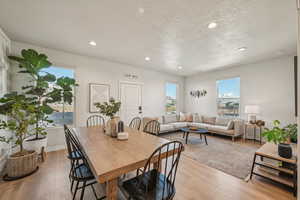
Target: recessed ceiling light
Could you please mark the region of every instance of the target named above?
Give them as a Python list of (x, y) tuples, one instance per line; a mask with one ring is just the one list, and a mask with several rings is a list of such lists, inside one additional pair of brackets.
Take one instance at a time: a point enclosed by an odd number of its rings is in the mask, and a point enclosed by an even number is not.
[(182, 66), (178, 66), (177, 69), (180, 70), (184, 68)]
[(212, 29), (216, 28), (218, 24), (216, 22), (212, 22), (208, 24), (208, 28), (211, 29)]
[(247, 49), (247, 47), (242, 47), (238, 48), (238, 51), (246, 51)]
[(145, 57), (146, 62), (147, 61), (150, 61), (150, 57)]
[(88, 43), (92, 46), (96, 46), (97, 45), (95, 41), (91, 41)]
[(145, 12), (144, 7), (143, 9), (142, 7), (138, 9), (139, 13), (142, 14)]

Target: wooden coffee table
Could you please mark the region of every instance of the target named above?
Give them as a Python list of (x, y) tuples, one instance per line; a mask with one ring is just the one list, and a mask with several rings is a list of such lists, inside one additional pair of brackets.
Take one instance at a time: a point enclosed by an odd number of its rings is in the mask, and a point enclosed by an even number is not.
[[(285, 185), (293, 189), (294, 197), (297, 193), (297, 159), (296, 155), (297, 151), (297, 144), (292, 144), (293, 152), (293, 157), (289, 159), (278, 156), (278, 148), (276, 144), (270, 143), (266, 143), (260, 148), (255, 152), (250, 178), (251, 179), (253, 175), (259, 176), (266, 179)], [(261, 159), (257, 159), (258, 156)]]
[(181, 130), (183, 133), (183, 139), (185, 136), (186, 144), (187, 144), (189, 134), (191, 133), (195, 133), (199, 134), (201, 141), (202, 139), (202, 134), (204, 137), (206, 145), (208, 145), (206, 135), (208, 132), (208, 130), (203, 128), (193, 129), (192, 129), (188, 127), (184, 127), (186, 128), (181, 128)]

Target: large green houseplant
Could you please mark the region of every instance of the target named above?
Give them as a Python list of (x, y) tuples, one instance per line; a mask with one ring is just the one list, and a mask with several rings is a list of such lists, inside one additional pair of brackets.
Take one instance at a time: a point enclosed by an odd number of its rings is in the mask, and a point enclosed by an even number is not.
[(31, 173), (37, 169), (37, 153), (34, 151), (30, 151), (24, 148), (24, 142), (26, 138), (30, 135), (30, 127), (36, 123), (36, 107), (34, 103), (33, 98), (27, 97), (23, 94), (18, 94), (17, 92), (13, 92), (5, 95), (0, 100), (0, 114), (8, 117), (8, 121), (0, 120), (0, 128), (8, 131), (6, 136), (0, 136), (0, 142), (13, 143), (15, 147), (19, 147), (19, 150), (14, 153), (8, 158), (7, 165), (7, 178), (15, 178), (22, 177)]
[(54, 104), (63, 104), (63, 108), (66, 103), (71, 104), (73, 100), (72, 86), (77, 85), (74, 79), (66, 77), (56, 78), (56, 76), (46, 71), (52, 64), (48, 59), (48, 58), (45, 54), (41, 54), (36, 51), (32, 49), (23, 49), (21, 52), (21, 56), (9, 56), (10, 59), (17, 62), (21, 71), (18, 72), (25, 75), (30, 78), (29, 79), (28, 83), (22, 87), (25, 95), (31, 97), (35, 108), (35, 117), (36, 119), (33, 131), (34, 131), (34, 137), (31, 137), (26, 140), (25, 144), (39, 152), (41, 148), (47, 146), (47, 134), (46, 127), (54, 121), (49, 119), (49, 115), (56, 111), (49, 105)]
[(20, 70), (19, 73), (27, 74), (30, 79), (28, 84), (22, 87), (26, 95), (30, 96), (34, 99), (34, 103), (36, 111), (35, 115), (36, 119), (35, 130), (35, 138), (32, 139), (36, 140), (43, 139), (47, 133), (45, 130), (45, 124), (53, 122), (47, 118), (51, 114), (55, 111), (48, 104), (54, 102), (49, 92), (49, 84), (56, 81), (56, 77), (49, 73), (41, 73), (43, 69), (49, 68), (52, 64), (48, 59), (48, 57), (44, 54), (40, 54), (32, 49), (23, 49), (21, 52), (21, 57), (17, 56), (9, 56), (10, 59), (15, 61), (19, 63)]
[(117, 112), (119, 112), (121, 106), (121, 102), (117, 101), (113, 98), (111, 98), (110, 97), (109, 102), (104, 102), (102, 103), (98, 102), (94, 104), (99, 110), (101, 114), (106, 116), (110, 118), (107, 123), (105, 129), (106, 134), (110, 135), (113, 137), (117, 137), (117, 125), (118, 117), (115, 116)]
[(277, 145), (278, 145), (278, 152), (280, 156), (287, 158), (291, 158), (292, 156), (292, 149), (290, 145), (290, 143), (291, 139), (297, 137), (297, 124), (290, 124), (284, 127), (280, 127), (281, 124), (279, 120), (275, 120), (274, 122), (273, 120), (273, 128), (271, 129), (265, 128), (263, 135), (267, 140), (268, 142), (272, 142)]

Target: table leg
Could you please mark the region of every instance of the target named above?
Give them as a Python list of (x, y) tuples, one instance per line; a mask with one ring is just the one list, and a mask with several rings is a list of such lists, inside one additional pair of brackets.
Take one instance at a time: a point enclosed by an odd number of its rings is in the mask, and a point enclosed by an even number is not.
[(185, 136), (185, 132), (183, 132), (183, 139)]
[(254, 140), (253, 140), (255, 144), (256, 140), (256, 126), (254, 126)]
[(252, 177), (255, 165), (256, 159), (256, 153), (255, 153), (252, 165), (250, 177), (250, 181), (252, 178)]
[(262, 144), (262, 127), (260, 125), (260, 144)]
[(186, 132), (186, 144), (187, 144), (189, 133), (190, 132)]
[(106, 188), (106, 196), (107, 198), (105, 199), (110, 200), (117, 200), (117, 192), (118, 178), (114, 178), (116, 179), (109, 180), (107, 183)]
[(202, 142), (202, 134), (200, 132), (199, 136), (200, 134), (200, 138)]
[(205, 134), (204, 137), (206, 145), (208, 145), (207, 140), (207, 138)]

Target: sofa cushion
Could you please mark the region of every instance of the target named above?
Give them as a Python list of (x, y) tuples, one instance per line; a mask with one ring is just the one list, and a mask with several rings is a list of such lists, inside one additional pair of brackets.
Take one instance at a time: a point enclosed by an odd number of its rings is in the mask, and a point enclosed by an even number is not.
[(213, 132), (230, 135), (234, 135), (234, 131), (233, 129), (229, 130), (228, 130), (226, 126), (212, 125), (214, 126), (209, 127), (208, 130)]
[(171, 123), (171, 126), (172, 124), (175, 128), (176, 129), (187, 127), (188, 123), (186, 122), (174, 122), (176, 123)]
[(229, 125), (228, 124), (231, 120), (231, 119), (219, 117), (218, 118), (217, 116), (215, 125), (225, 126)]
[(173, 131), (175, 129), (173, 125), (171, 124), (161, 124), (160, 127), (160, 132), (164, 132)]
[(163, 123), (167, 124), (168, 123), (177, 122), (178, 121), (177, 116), (178, 115), (173, 114), (171, 115), (164, 115), (163, 118)]
[(202, 122), (208, 124), (210, 124), (214, 125), (216, 121), (216, 117), (208, 117), (202, 116)]

